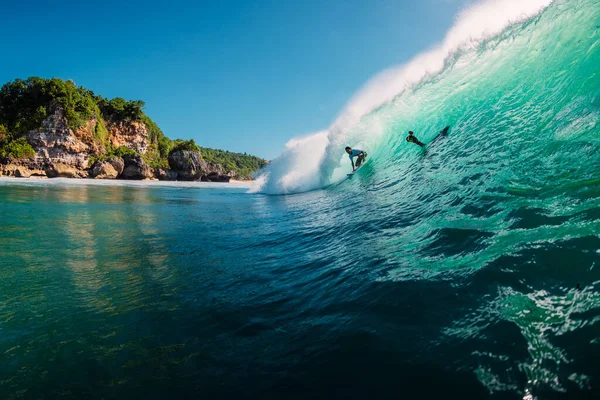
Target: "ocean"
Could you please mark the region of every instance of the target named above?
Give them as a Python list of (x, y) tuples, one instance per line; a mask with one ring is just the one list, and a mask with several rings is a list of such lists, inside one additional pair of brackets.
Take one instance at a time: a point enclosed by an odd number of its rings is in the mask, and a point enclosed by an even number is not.
[[(463, 12), (440, 46), (374, 78), (348, 104), (327, 130), (289, 141), (286, 151), (248, 185), (67, 180), (0, 179), (0, 398), (5, 399), (161, 399), (184, 398), (229, 399), (362, 399), (366, 398), (557, 399), (600, 398), (600, 12), (599, 0), (507, 0), (482, 2)], [(368, 162), (353, 177), (344, 145), (369, 151)], [(428, 147), (422, 148), (404, 141), (409, 129)], [(444, 126), (451, 126), (448, 136), (434, 139)]]

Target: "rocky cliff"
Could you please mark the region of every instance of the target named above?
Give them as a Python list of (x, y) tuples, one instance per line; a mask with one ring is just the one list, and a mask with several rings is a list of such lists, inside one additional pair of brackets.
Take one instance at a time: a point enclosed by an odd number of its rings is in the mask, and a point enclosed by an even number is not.
[(157, 125), (143, 112), (144, 102), (139, 100), (127, 101), (121, 98), (108, 99), (76, 84), (70, 80), (66, 81), (56, 78), (31, 77), (25, 80), (17, 79), (0, 87), (0, 175), (22, 177), (34, 176), (109, 179), (148, 179), (226, 181), (232, 178), (248, 179), (252, 173), (267, 164), (265, 160), (250, 155), (205, 148), (201, 150), (192, 140), (172, 140), (165, 136)]
[(19, 177), (50, 177), (113, 179), (132, 179), (136, 180), (147, 179), (226, 182), (238, 176), (233, 172), (224, 170), (220, 165), (203, 161), (200, 151), (186, 151), (174, 152), (169, 155), (169, 168), (151, 168), (144, 158), (151, 148), (148, 128), (143, 122), (131, 121), (107, 122), (107, 127), (109, 147), (114, 148), (124, 147), (138, 154), (103, 158), (108, 152), (107, 146), (98, 140), (97, 133), (98, 120), (95, 116), (76, 130), (71, 129), (62, 109), (58, 107), (54, 113), (45, 119), (40, 128), (26, 133), (25, 137), (36, 154), (31, 157), (16, 159), (5, 158), (0, 160), (0, 175)]

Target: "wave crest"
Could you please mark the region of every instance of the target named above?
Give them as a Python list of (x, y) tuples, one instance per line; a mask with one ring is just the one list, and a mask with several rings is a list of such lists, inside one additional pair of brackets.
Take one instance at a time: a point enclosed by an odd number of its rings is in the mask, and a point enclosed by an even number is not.
[(321, 188), (343, 179), (347, 171), (342, 170), (342, 161), (346, 158), (343, 149), (347, 144), (371, 152), (377, 147), (385, 131), (385, 121), (374, 117), (364, 126), (359, 126), (363, 117), (385, 104), (390, 102), (406, 90), (414, 87), (425, 80), (430, 79), (457, 64), (448, 62), (454, 59), (457, 54), (466, 54), (476, 49), (484, 42), (500, 34), (512, 25), (521, 23), (539, 14), (552, 3), (552, 0), (485, 0), (466, 9), (458, 15), (455, 24), (448, 32), (440, 45), (415, 57), (406, 64), (390, 68), (378, 74), (367, 82), (350, 100), (331, 126), (326, 130), (290, 140), (286, 145), (286, 150), (269, 165), (257, 178), (254, 186), (250, 191), (271, 194), (284, 194), (304, 192)]

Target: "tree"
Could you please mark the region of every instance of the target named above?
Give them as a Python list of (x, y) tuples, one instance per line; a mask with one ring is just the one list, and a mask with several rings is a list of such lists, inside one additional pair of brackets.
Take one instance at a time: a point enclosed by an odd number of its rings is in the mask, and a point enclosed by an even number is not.
[(200, 151), (200, 147), (196, 145), (195, 141), (192, 139), (188, 140), (176, 140), (172, 149), (170, 153), (181, 151)]
[(8, 137), (8, 132), (5, 126), (0, 124), (0, 146)]

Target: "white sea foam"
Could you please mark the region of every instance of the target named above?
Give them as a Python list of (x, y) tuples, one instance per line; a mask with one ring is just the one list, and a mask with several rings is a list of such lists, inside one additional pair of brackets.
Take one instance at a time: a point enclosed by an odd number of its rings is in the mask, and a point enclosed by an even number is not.
[(455, 54), (477, 48), (484, 41), (498, 35), (512, 24), (520, 23), (540, 13), (550, 4), (553, 0), (485, 0), (466, 9), (458, 15), (456, 21), (440, 45), (417, 56), (407, 63), (384, 71), (370, 80), (351, 99), (332, 125), (326, 130), (290, 140), (286, 145), (287, 149), (269, 165), (259, 177), (251, 191), (273, 194), (297, 193), (316, 189), (341, 179), (346, 175), (339, 168), (344, 157), (343, 149), (346, 144), (363, 149), (367, 151), (377, 143), (384, 130), (377, 119), (373, 119), (367, 129), (353, 129), (364, 116), (376, 108), (391, 101), (406, 89), (413, 87), (420, 82), (443, 71), (449, 59)]

